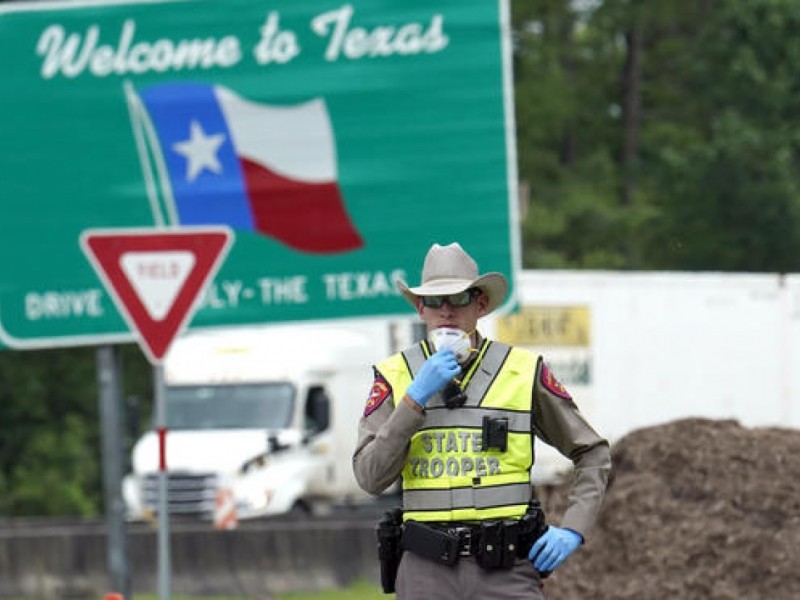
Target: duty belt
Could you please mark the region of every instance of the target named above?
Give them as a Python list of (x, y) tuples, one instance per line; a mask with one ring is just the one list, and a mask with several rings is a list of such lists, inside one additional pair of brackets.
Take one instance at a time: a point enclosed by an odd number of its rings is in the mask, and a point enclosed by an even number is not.
[(425, 558), (450, 566), (454, 565), (460, 557), (474, 556), (479, 565), (485, 569), (504, 568), (512, 568), (517, 558), (525, 558), (533, 544), (544, 531), (543, 527), (534, 527), (531, 520), (524, 517), (520, 520), (485, 521), (479, 524), (451, 523), (422, 523), (411, 520), (405, 522), (402, 540), (403, 548)]
[[(402, 509), (398, 508), (388, 511), (377, 525), (376, 530), (381, 571), (381, 583), (385, 593), (394, 593), (396, 576), (403, 552), (407, 550), (422, 557), (450, 566), (454, 565), (461, 557), (474, 556), (476, 563), (485, 569), (512, 568), (517, 558), (526, 558), (532, 545), (547, 529), (543, 512), (538, 502), (534, 498), (525, 514), (519, 520), (489, 521), (478, 523), (421, 523), (413, 520), (403, 521)], [(540, 577), (545, 577), (550, 573), (540, 573)]]

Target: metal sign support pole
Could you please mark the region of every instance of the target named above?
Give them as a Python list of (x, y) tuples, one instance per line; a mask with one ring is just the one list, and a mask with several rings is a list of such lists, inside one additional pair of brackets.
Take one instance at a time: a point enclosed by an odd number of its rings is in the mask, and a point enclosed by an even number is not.
[(166, 412), (163, 368), (162, 364), (155, 364), (154, 369), (155, 417), (155, 425), (159, 440), (159, 468), (158, 543), (158, 592), (159, 600), (170, 600), (170, 551), (169, 528), (168, 495), (168, 477), (166, 461)]
[(121, 489), (123, 470), (123, 414), (121, 410), (121, 373), (119, 347), (106, 345), (98, 347), (96, 355), (101, 421), (101, 451), (103, 470), (104, 498), (107, 532), (107, 564), (109, 571), (112, 590), (127, 599), (132, 598), (126, 535), (125, 510)]

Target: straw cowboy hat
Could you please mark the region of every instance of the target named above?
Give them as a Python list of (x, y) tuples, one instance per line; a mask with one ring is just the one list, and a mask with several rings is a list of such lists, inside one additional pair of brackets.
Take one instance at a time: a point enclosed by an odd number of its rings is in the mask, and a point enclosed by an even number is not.
[(488, 298), (487, 313), (492, 312), (502, 303), (506, 296), (508, 287), (506, 278), (496, 271), (479, 276), (478, 266), (474, 259), (466, 253), (458, 243), (452, 243), (446, 246), (435, 244), (428, 251), (423, 266), (420, 286), (410, 287), (402, 280), (397, 280), (396, 285), (407, 301), (416, 307), (416, 298), (422, 296), (455, 294), (474, 287), (481, 288)]

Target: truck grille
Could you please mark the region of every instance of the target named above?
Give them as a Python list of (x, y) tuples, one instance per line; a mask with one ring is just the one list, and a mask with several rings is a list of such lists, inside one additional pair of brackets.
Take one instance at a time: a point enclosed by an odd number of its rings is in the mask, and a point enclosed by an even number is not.
[[(167, 496), (168, 508), (170, 514), (199, 516), (213, 519), (218, 479), (215, 474), (192, 474), (176, 472), (168, 472)], [(144, 506), (154, 514), (158, 513), (159, 483), (159, 473), (145, 475), (142, 481), (142, 499)]]

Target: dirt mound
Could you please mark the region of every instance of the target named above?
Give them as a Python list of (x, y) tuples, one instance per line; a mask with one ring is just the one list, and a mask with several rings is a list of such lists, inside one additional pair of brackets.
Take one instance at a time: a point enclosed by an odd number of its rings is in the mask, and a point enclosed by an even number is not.
[[(545, 584), (546, 596), (552, 600), (623, 599), (718, 599), (791, 600), (800, 598), (800, 431), (775, 428), (749, 429), (729, 420), (686, 419), (635, 431), (619, 441), (612, 450), (614, 462), (613, 478), (602, 512), (586, 546), (569, 559)], [(544, 501), (553, 522), (557, 522), (565, 502), (566, 488), (561, 488)]]

